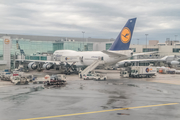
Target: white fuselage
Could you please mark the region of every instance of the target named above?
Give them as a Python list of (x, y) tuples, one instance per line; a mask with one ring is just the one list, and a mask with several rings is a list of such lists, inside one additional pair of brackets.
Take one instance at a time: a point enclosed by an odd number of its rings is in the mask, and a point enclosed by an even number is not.
[(103, 58), (104, 64), (103, 64), (104, 66), (108, 65), (112, 65), (117, 63), (119, 61), (124, 60), (130, 57), (131, 57), (132, 51), (130, 50), (113, 51), (112, 52), (114, 53), (123, 55), (124, 56), (120, 56), (116, 55), (118, 56), (112, 55), (112, 56), (108, 54), (104, 53), (100, 51), (87, 51), (79, 52), (71, 50), (58, 50), (54, 52), (53, 56), (56, 58), (56, 57), (67, 56), (78, 56), (82, 58), (83, 60), (83, 62), (80, 61), (75, 64), (77, 66), (87, 66), (91, 65), (94, 61), (99, 59), (102, 58)]

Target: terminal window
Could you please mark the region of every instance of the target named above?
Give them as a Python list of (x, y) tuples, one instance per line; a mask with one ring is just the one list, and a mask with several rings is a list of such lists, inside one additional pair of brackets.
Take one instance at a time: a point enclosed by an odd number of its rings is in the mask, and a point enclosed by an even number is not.
[(129, 50), (133, 50), (131, 51), (136, 52), (136, 48), (129, 48)]
[(150, 52), (155, 51), (159, 51), (159, 49), (157, 48), (143, 48), (143, 52)]
[(112, 43), (107, 43), (106, 46), (106, 50), (107, 50), (111, 47)]
[(139, 66), (149, 66), (149, 63), (139, 63)]
[(64, 48), (64, 43), (53, 43), (53, 51), (59, 50), (63, 50)]
[(180, 48), (173, 48), (173, 52), (178, 52), (179, 53), (180, 52)]

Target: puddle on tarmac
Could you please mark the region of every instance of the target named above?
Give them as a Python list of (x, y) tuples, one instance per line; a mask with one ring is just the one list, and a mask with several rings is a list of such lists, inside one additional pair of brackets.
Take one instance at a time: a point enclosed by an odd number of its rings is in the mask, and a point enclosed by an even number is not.
[(16, 92), (19, 92), (14, 95), (12, 95), (5, 97), (1, 98), (0, 100), (11, 101), (15, 104), (18, 105), (23, 103), (28, 99), (30, 98), (29, 94), (35, 92), (43, 90), (45, 88), (42, 86), (38, 86), (34, 87), (35, 86), (31, 87), (22, 87), (20, 92), (19, 89), (17, 89), (18, 91)]
[(104, 109), (108, 109), (108, 107), (106, 106), (100, 106)]
[(129, 86), (136, 87), (140, 87), (138, 85), (132, 84), (126, 84)]
[(127, 99), (125, 96), (121, 95), (119, 96), (111, 96), (108, 98), (116, 98), (119, 99), (117, 98), (122, 99)]
[(131, 114), (123, 113), (117, 113), (117, 115), (129, 115)]
[(46, 89), (59, 89), (66, 86), (67, 85), (48, 85), (50, 86), (47, 85), (43, 87)]

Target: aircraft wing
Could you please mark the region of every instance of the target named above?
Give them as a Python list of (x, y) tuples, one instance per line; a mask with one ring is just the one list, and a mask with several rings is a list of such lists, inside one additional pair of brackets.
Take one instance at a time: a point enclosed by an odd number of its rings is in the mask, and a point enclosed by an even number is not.
[(149, 52), (139, 53), (133, 54), (133, 56), (144, 55), (152, 54), (157, 53), (159, 53), (157, 51), (155, 52)]
[(126, 57), (126, 55), (117, 53), (104, 50), (102, 52), (108, 55), (114, 57), (118, 57), (116, 56), (121, 57)]
[(25, 60), (21, 59), (17, 59), (14, 61), (20, 61), (33, 62), (46, 63), (51, 63), (56, 64), (54, 63), (58, 64), (61, 63), (57, 61), (53, 61), (41, 60), (31, 60), (23, 59)]
[(158, 62), (162, 61), (166, 61), (163, 59), (134, 59), (130, 60), (124, 60), (119, 62), (153, 62), (158, 61)]

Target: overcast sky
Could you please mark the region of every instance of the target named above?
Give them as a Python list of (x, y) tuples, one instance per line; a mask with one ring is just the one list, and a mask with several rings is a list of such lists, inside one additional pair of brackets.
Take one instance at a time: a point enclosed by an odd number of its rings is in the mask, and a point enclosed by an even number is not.
[(137, 39), (141, 39), (138, 41), (142, 44), (145, 44), (146, 39), (145, 34), (149, 34), (147, 38), (150, 40), (158, 40), (163, 43), (167, 38), (174, 40), (177, 34), (176, 40), (180, 40), (180, 0), (100, 0), (96, 1), (88, 0), (0, 0), (0, 33), (14, 34), (33, 35), (55, 36), (72, 37), (83, 37), (82, 31), (85, 31), (84, 37), (86, 38), (90, 37), (95, 38), (104, 38), (108, 39), (112, 38), (116, 38), (119, 33), (129, 18), (137, 17), (136, 25), (134, 31), (132, 41), (133, 44), (137, 44)]

